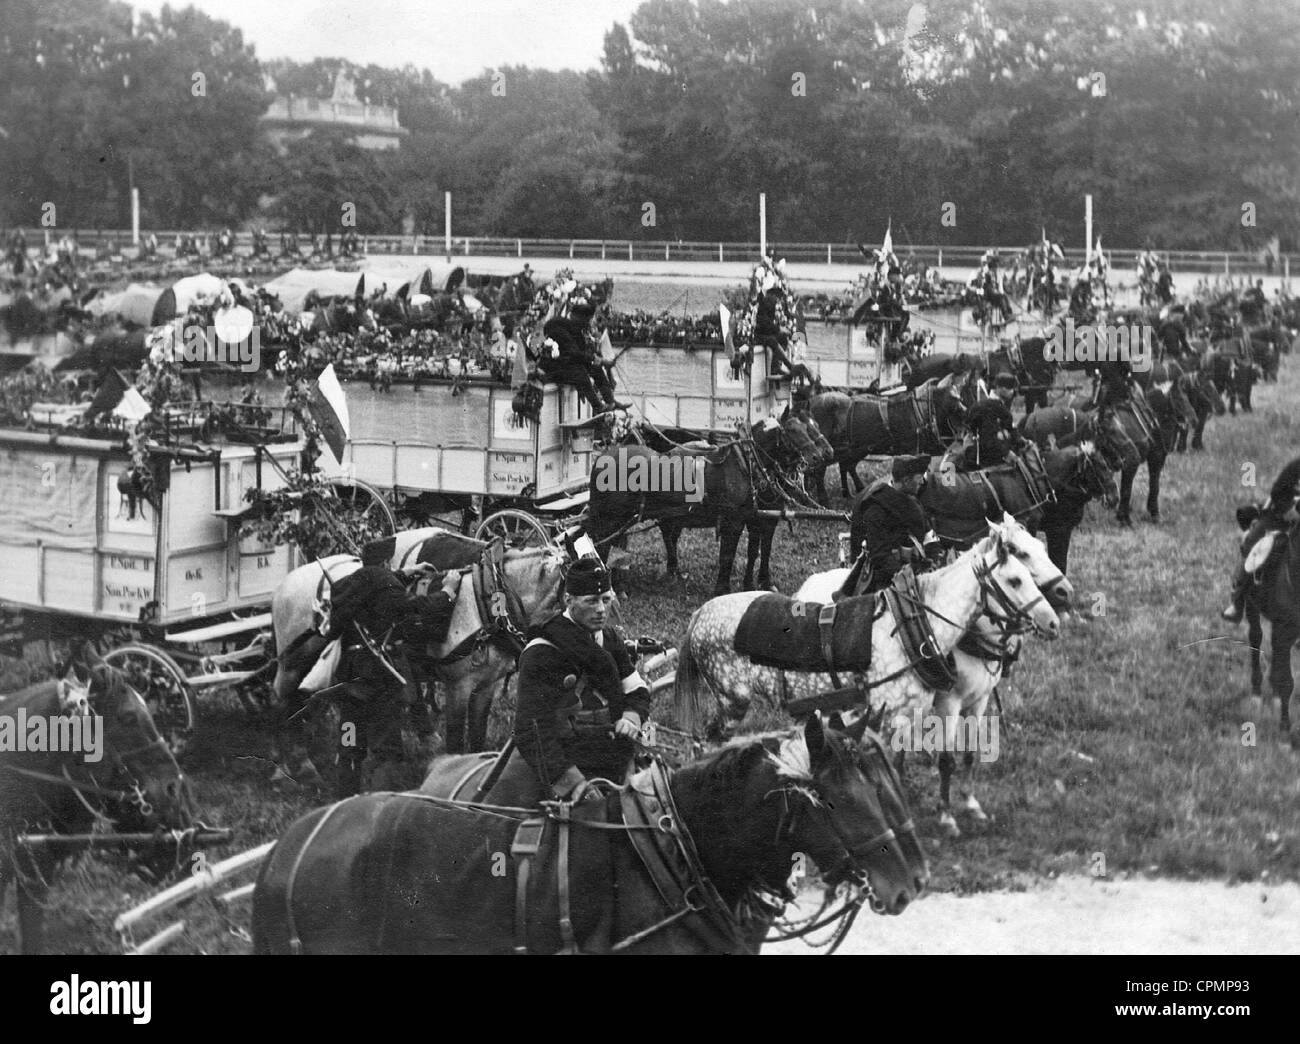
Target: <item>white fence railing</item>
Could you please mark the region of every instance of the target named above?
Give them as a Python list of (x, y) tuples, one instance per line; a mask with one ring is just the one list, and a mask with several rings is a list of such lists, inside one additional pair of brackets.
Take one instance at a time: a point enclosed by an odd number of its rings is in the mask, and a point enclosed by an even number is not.
[[(757, 259), (759, 242), (714, 242), (696, 241), (532, 238), (456, 236), (451, 239), (451, 256), (459, 257), (570, 258), (588, 260), (729, 262), (740, 263)], [(1159, 251), (1178, 272), (1237, 275), (1281, 274), (1293, 256), (1278, 258), (1271, 270), (1261, 251)], [(799, 243), (769, 240), (769, 254), (792, 262), (852, 266), (867, 264), (855, 243)], [(442, 235), (371, 235), (361, 237), (362, 251), (368, 254), (406, 254), (446, 256), (446, 242)], [(900, 258), (914, 257), (919, 262), (940, 267), (976, 267), (988, 246), (913, 245), (894, 248)], [(81, 247), (119, 249), (130, 245), (130, 231), (74, 230), (72, 234)], [(216, 233), (153, 229), (161, 248), (170, 249), (179, 235), (206, 236), (210, 247)], [(1106, 248), (1113, 268), (1133, 269), (1138, 250)], [(235, 233), (237, 251), (251, 251), (252, 233)], [(1066, 262), (1071, 267), (1084, 263), (1083, 249), (1066, 249)], [(279, 233), (267, 233), (273, 255), (279, 253)], [(1022, 247), (998, 245), (1006, 260)], [(310, 252), (310, 236), (299, 235), (299, 245), (304, 253)], [(864, 244), (870, 251), (881, 244)], [(53, 239), (62, 232), (50, 230)], [(338, 236), (332, 238), (337, 252)]]

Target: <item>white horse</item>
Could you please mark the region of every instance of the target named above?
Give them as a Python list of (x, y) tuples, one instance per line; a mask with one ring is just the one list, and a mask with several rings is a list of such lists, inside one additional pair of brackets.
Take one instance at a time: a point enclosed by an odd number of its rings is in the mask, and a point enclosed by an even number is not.
[[(974, 768), (977, 761), (968, 738), (973, 737), (1004, 671), (1004, 665), (1018, 658), (1022, 643), (1021, 634), (1004, 620), (981, 612), (966, 635), (953, 650), (955, 683), (949, 691), (934, 693), (934, 713), (943, 720), (943, 747), (938, 760), (940, 776), (940, 828), (952, 838), (961, 834), (949, 800), (959, 729), (966, 740), (960, 788), (965, 812), (979, 825), (988, 819), (974, 794)], [(1069, 610), (1073, 600), (1073, 586), (1054, 566), (1044, 545), (1010, 515), (1005, 513), (1002, 524), (1005, 542), (1011, 554), (1025, 565), (1034, 581), (1056, 610)], [(841, 568), (811, 575), (793, 596), (800, 601), (826, 604), (832, 601), (847, 579), (850, 569)]]
[[(677, 718), (687, 730), (720, 725), (734, 727), (754, 707), (782, 710), (787, 701), (815, 698), (826, 689), (825, 674), (787, 670), (759, 665), (732, 648), (737, 629), (747, 607), (764, 593), (746, 592), (712, 598), (693, 614), (679, 647), (675, 700)], [(1060, 619), (1038, 589), (1031, 574), (1010, 549), (1006, 525), (991, 522), (989, 535), (944, 568), (917, 577), (923, 606), (930, 620), (935, 652), (942, 657), (953, 651), (975, 621), (995, 603), (1004, 611), (1030, 624), (1036, 632), (1050, 639), (1059, 636)], [(928, 711), (935, 694), (920, 678), (897, 631), (899, 627), (887, 607), (883, 607), (863, 641), (871, 641), (871, 661), (864, 678), (868, 699), (887, 733), (910, 723), (911, 710)], [(844, 718), (849, 723), (866, 711), (850, 711)]]
[[(447, 637), (441, 642), (428, 644), (423, 652), (434, 662), (432, 675), (443, 684), (448, 752), (484, 750), (491, 703), (515, 668), (520, 644), (492, 633), (493, 620), (483, 618), (473, 569), (467, 564), (460, 567), (463, 577), (454, 606)], [(350, 555), (333, 555), (305, 565), (291, 572), (279, 586), (272, 599), (273, 628), (279, 657), (275, 687), (277, 698), (290, 700), (317, 658), (297, 654), (304, 637), (316, 627), (321, 601), (330, 584), (360, 569), (362, 560)], [(502, 564), (504, 602), (513, 628), (522, 635), (560, 610), (565, 552), (551, 548), (507, 549)], [(435, 527), (397, 535), (385, 564), (392, 569), (409, 568), (421, 561), (438, 562), (427, 552), (430, 542), (456, 543), (450, 550), (463, 557), (465, 544), (472, 553), (471, 563), (485, 545)]]

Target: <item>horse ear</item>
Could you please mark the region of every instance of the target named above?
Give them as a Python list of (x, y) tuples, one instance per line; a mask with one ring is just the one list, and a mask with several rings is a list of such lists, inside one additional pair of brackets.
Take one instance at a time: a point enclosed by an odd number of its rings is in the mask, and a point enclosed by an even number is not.
[(815, 711), (809, 715), (804, 727), (804, 740), (809, 754), (811, 767), (816, 771), (826, 754), (827, 746), (825, 732), (819, 714)]
[(1056, 433), (1049, 433), (1047, 440), (1049, 449), (1055, 451), (1058, 447)]

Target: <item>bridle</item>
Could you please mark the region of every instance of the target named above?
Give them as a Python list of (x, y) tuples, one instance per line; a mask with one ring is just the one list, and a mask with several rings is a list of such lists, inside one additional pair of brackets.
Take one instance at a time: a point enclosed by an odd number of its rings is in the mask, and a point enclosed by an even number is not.
[[(864, 841), (858, 841), (846, 835), (826, 804), (810, 795), (802, 788), (787, 788), (804, 797), (803, 803), (792, 813), (788, 807), (778, 823), (776, 841), (793, 831), (795, 822), (803, 808), (820, 815), (825, 832), (833, 836), (840, 847), (840, 853), (829, 866), (820, 869), (829, 888), (821, 905), (811, 916), (797, 923), (786, 922), (774, 927), (769, 938), (779, 940), (801, 938), (812, 948), (824, 950), (826, 955), (833, 954), (847, 935), (863, 906), (869, 906), (877, 915), (887, 913), (887, 907), (871, 886), (869, 872), (862, 867), (860, 860), (878, 846), (893, 845), (901, 862), (907, 864), (898, 843), (900, 836), (909, 838), (919, 852), (920, 844), (912, 817)], [(883, 820), (888, 823), (885, 800), (881, 792), (887, 783), (901, 800), (901, 783), (878, 736), (869, 731), (864, 733), (864, 744), (869, 742), (885, 767), (886, 779), (875, 783)], [(807, 936), (831, 924), (835, 925), (830, 937), (818, 942), (809, 942)], [(839, 885), (849, 884), (849, 891), (840, 906), (828, 913)], [(859, 751), (852, 738), (843, 738), (847, 752), (856, 759)], [(787, 885), (781, 897), (787, 903), (795, 898)]]
[[(993, 569), (981, 558), (973, 564), (973, 569), (980, 584), (982, 615), (986, 616), (1007, 634), (1022, 634), (1039, 629), (1032, 617), (1032, 611), (1038, 604), (1047, 602), (1039, 584), (1039, 592), (1033, 599), (1022, 605), (1017, 604), (995, 576)], [(1054, 583), (1065, 578), (1058, 574), (1047, 583)]]

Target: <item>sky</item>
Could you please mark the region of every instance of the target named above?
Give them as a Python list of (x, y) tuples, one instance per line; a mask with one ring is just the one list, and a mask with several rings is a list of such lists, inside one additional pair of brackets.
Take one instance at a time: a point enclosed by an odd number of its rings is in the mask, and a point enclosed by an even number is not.
[[(586, 70), (598, 67), (605, 33), (615, 22), (625, 23), (643, 0), (347, 0), (171, 0), (172, 7), (193, 6), (240, 29), (261, 60), (285, 57), (304, 62), (317, 57), (343, 57), (359, 64), (427, 67), (436, 79), (452, 85), (503, 65), (525, 65), (533, 68)], [(166, 0), (128, 0), (135, 9), (159, 13)]]

